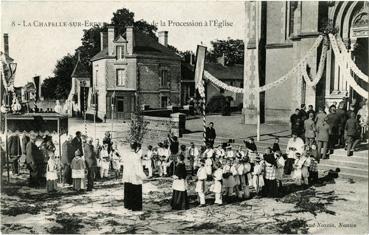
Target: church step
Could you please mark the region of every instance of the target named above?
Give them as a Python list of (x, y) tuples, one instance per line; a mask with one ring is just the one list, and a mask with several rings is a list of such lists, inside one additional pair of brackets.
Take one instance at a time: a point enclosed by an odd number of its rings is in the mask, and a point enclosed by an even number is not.
[(341, 167), (341, 166), (345, 167), (349, 167), (363, 169), (368, 169), (368, 165), (367, 161), (359, 160), (353, 161), (350, 159), (344, 159), (346, 160), (338, 159), (331, 158), (326, 160), (321, 160), (321, 163), (326, 163), (332, 165), (336, 165), (337, 167)]
[[(353, 179), (363, 181), (368, 181), (368, 175), (363, 174), (349, 173), (346, 172), (341, 170), (339, 173), (339, 177), (342, 178), (349, 179)], [(318, 166), (320, 167), (319, 172), (319, 177), (322, 177), (326, 175), (328, 170), (329, 170), (333, 168), (322, 166)], [(333, 169), (334, 171), (335, 169), (335, 168)]]
[[(356, 157), (359, 157), (367, 160), (368, 158), (368, 150), (364, 150), (360, 151), (356, 151), (352, 154)], [(343, 157), (347, 157), (347, 151), (343, 149), (336, 149), (332, 155), (333, 156)]]
[(344, 174), (345, 175), (349, 175), (360, 176), (367, 179), (368, 177), (368, 169), (355, 168), (353, 167), (341, 166), (324, 162), (321, 161), (318, 167), (321, 170), (335, 170), (336, 168), (340, 168), (340, 173)]

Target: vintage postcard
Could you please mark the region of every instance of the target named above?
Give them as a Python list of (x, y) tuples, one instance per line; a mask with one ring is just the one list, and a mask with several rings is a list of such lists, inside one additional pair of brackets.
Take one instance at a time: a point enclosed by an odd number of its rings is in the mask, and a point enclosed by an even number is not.
[(1, 197), (0, 228), (2, 234), (152, 234), (368, 234), (368, 65), (369, 5), (367, 1), (263, 1), (105, 0), (4, 0), (0, 3), (1, 18), (0, 141)]

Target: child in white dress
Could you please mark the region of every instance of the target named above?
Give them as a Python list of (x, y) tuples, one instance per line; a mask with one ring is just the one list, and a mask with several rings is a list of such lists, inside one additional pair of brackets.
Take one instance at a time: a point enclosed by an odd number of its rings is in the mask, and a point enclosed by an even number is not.
[(215, 194), (215, 204), (222, 205), (222, 177), (223, 173), (222, 166), (220, 162), (216, 162), (214, 165), (215, 170), (213, 176), (214, 183), (213, 184), (210, 191), (214, 192)]
[(263, 168), (264, 168), (260, 158), (258, 155), (255, 159), (255, 163), (253, 173), (252, 172), (253, 178), (253, 186), (255, 189), (257, 194), (259, 194), (261, 190), (264, 185), (264, 181), (263, 176), (264, 171)]
[(200, 160), (200, 167), (197, 172), (197, 181), (195, 190), (198, 194), (200, 203), (200, 206), (205, 206), (205, 182), (207, 178), (207, 175), (205, 166), (205, 162), (202, 158), (202, 160)]

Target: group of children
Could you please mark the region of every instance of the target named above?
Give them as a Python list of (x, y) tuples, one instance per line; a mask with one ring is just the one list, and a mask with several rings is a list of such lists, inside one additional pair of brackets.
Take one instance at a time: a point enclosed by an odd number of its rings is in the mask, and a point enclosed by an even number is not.
[(157, 171), (159, 176), (172, 176), (168, 171), (174, 172), (177, 160), (180, 155), (184, 156), (187, 172), (196, 178), (196, 182), (195, 191), (198, 195), (199, 201), (201, 206), (205, 206), (205, 194), (209, 192), (213, 193), (215, 198), (215, 204), (223, 204), (223, 197), (227, 202), (232, 198), (246, 199), (250, 197), (250, 189), (253, 188), (258, 196), (276, 197), (281, 192), (282, 186), (282, 178), (286, 175), (291, 175), (297, 185), (307, 185), (316, 182), (318, 176), (317, 159), (311, 154), (312, 148), (308, 147), (302, 152), (296, 152), (291, 173), (285, 173), (285, 161), (287, 157), (281, 153), (277, 138), (272, 148), (267, 148), (265, 153), (258, 153), (257, 148), (252, 138), (244, 142), (247, 149), (239, 148), (234, 150), (229, 143), (224, 143), (219, 146), (213, 148), (210, 144), (206, 147), (202, 146), (199, 150), (192, 142), (187, 148), (185, 145), (180, 146), (180, 152), (174, 156), (170, 153), (169, 146), (165, 143), (159, 143), (157, 147), (148, 146), (147, 152), (143, 154), (143, 166), (149, 170), (149, 177), (153, 177), (153, 172)]

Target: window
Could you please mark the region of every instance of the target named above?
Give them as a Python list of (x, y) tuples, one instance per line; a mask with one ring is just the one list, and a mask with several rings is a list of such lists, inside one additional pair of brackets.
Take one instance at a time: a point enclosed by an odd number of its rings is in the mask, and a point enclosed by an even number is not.
[(168, 71), (166, 70), (161, 70), (160, 75), (161, 80), (161, 84), (160, 84), (162, 88), (169, 88), (169, 84)]
[(168, 97), (166, 96), (162, 96), (161, 99), (161, 107), (164, 108), (168, 106)]
[(116, 100), (117, 104), (117, 112), (124, 112), (124, 98), (122, 97), (117, 97), (117, 102)]
[(123, 59), (124, 57), (124, 46), (116, 46), (116, 59), (119, 60)]
[(116, 81), (117, 86), (125, 86), (123, 87), (127, 86), (127, 77), (125, 69), (117, 69), (116, 73), (116, 77), (117, 83)]
[(292, 1), (290, 2), (289, 3), (289, 14), (288, 31), (288, 35), (292, 35), (294, 34), (296, 29), (295, 29), (294, 25), (295, 23), (295, 19), (297, 16), (296, 11), (298, 7), (298, 2), (296, 1)]

